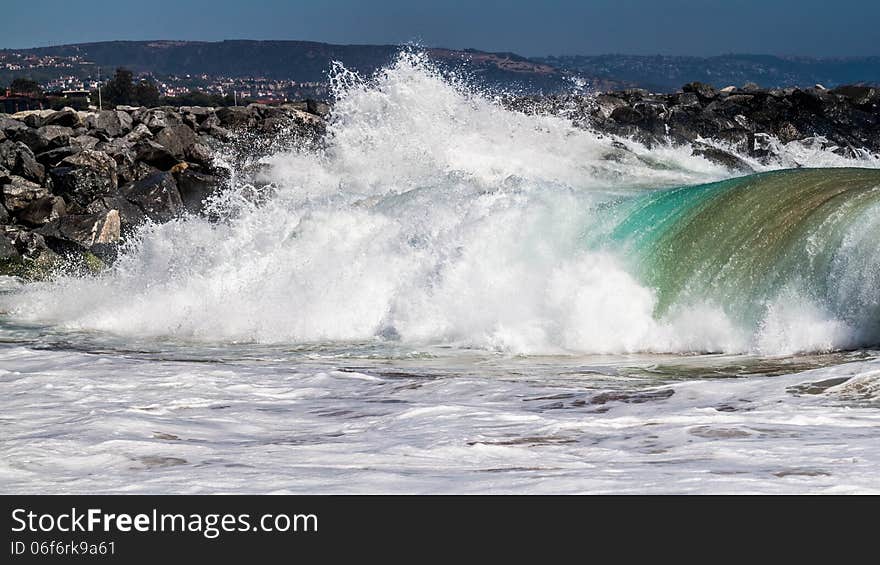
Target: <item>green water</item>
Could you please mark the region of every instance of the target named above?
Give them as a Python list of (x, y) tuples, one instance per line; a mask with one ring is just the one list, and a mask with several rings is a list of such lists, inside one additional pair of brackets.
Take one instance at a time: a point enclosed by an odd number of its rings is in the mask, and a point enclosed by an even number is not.
[(615, 215), (620, 219), (608, 237), (608, 245), (625, 248), (623, 252), (643, 282), (657, 291), (656, 315), (662, 316), (676, 306), (704, 300), (723, 308), (728, 316), (748, 324), (760, 319), (769, 302), (787, 290), (824, 307), (834, 315), (876, 335), (880, 273), (877, 246), (880, 205), (880, 171), (869, 169), (800, 169), (764, 173), (700, 186), (676, 188), (647, 194), (621, 204)]

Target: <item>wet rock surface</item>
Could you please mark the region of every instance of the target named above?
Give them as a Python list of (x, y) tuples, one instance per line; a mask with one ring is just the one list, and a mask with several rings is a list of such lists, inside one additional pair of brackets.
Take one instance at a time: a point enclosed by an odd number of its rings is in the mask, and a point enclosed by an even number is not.
[(113, 260), (117, 244), (144, 221), (166, 222), (183, 213), (200, 213), (203, 201), (227, 181), (228, 170), (215, 164), (215, 156), (244, 137), (250, 145), (259, 137), (274, 137), (282, 130), (302, 139), (315, 140), (323, 136), (328, 105), (302, 102), (269, 107), (257, 104), (230, 108), (186, 107), (137, 108), (129, 107), (83, 112), (67, 108), (54, 112), (39, 111), (10, 115), (0, 113), (0, 273), (35, 278), (46, 276), (58, 261), (92, 266)]
[(676, 93), (656, 94), (638, 88), (595, 95), (573, 96), (521, 97), (508, 99), (506, 103), (511, 108), (531, 113), (548, 113), (566, 116), (577, 125), (605, 134), (633, 139), (651, 147), (663, 145), (691, 145), (695, 154), (734, 170), (749, 172), (753, 169), (739, 155), (749, 156), (761, 162), (772, 159), (776, 144), (797, 141), (821, 144), (825, 149), (846, 157), (880, 153), (880, 88), (868, 86), (843, 86), (829, 91), (821, 87), (807, 88), (763, 89), (754, 84), (720, 89), (701, 83), (689, 83)]

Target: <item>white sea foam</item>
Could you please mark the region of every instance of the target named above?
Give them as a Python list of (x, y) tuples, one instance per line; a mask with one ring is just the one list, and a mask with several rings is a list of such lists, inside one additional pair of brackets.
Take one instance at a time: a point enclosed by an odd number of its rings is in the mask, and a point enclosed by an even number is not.
[[(3, 437), (0, 443), (0, 485), (5, 493), (621, 493), (880, 493), (876, 470), (880, 462), (875, 431), (880, 424), (878, 362), (858, 362), (786, 376), (718, 379), (730, 364), (768, 371), (768, 363), (746, 358), (525, 358), (489, 356), (415, 359), (337, 361), (359, 367), (345, 369), (327, 359), (261, 359), (236, 353), (230, 363), (215, 363), (215, 354), (205, 350), (200, 361), (175, 361), (169, 351), (157, 355), (35, 350), (0, 344)], [(657, 368), (662, 365), (676, 381), (666, 382)]]
[(418, 343), (450, 343), (525, 353), (723, 350), (787, 350), (840, 343), (810, 334), (801, 344), (789, 330), (784, 343), (769, 336), (780, 324), (769, 320), (758, 345), (757, 328), (738, 328), (709, 304), (658, 321), (653, 315), (655, 293), (635, 280), (612, 253), (588, 251), (582, 237), (603, 222), (600, 203), (635, 190), (708, 181), (730, 175), (723, 169), (691, 154), (689, 147), (648, 149), (627, 141), (631, 151), (621, 151), (612, 140), (575, 127), (561, 118), (514, 113), (441, 77), (417, 54), (404, 54), (396, 64), (368, 82), (341, 71), (336, 82), (342, 85), (325, 149), (319, 153), (290, 150), (270, 157), (264, 202), (257, 207), (238, 197), (242, 187), (235, 186), (214, 201), (214, 210), (231, 218), (219, 224), (192, 217), (146, 228), (109, 275), (36, 285), (0, 302), (16, 319), (130, 336), (285, 343), (370, 339), (380, 336)]

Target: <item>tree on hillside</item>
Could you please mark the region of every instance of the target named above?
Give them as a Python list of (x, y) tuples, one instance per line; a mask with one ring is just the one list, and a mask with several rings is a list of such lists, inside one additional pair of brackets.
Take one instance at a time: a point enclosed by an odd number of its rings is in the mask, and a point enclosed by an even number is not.
[(141, 80), (134, 88), (132, 102), (141, 106), (152, 107), (159, 105), (160, 92), (153, 81), (147, 80)]
[(110, 106), (131, 104), (134, 91), (133, 76), (131, 71), (121, 67), (116, 69), (114, 77), (108, 81), (101, 91), (104, 102)]
[(125, 105), (138, 105), (150, 107), (158, 105), (160, 96), (158, 89), (152, 81), (144, 79), (135, 84), (131, 70), (120, 67), (116, 71), (113, 78), (109, 80), (102, 89), (102, 96), (104, 101), (108, 106)]
[(12, 81), (10, 88), (14, 94), (37, 96), (41, 94), (42, 90), (39, 84), (33, 80), (25, 78), (17, 78)]

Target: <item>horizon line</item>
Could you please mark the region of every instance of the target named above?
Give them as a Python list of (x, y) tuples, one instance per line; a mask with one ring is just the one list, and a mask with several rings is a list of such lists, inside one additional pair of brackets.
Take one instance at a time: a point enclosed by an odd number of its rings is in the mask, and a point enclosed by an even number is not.
[(706, 59), (735, 56), (764, 57), (773, 57), (783, 59), (838, 60), (868, 59), (880, 58), (880, 54), (868, 55), (840, 55), (834, 56), (786, 54), (780, 54), (765, 52), (729, 52), (710, 55), (647, 53), (606, 52), (589, 54), (585, 53), (561, 53), (530, 56), (521, 54), (511, 50), (490, 51), (473, 47), (458, 48), (439, 46), (425, 46), (412, 43), (335, 43), (303, 39), (269, 39), (225, 38), (216, 40), (182, 39), (116, 39), (40, 45), (25, 47), (0, 47), (0, 51), (28, 51), (44, 49), (115, 43), (168, 43), (213, 44), (230, 42), (273, 43), (308, 43), (338, 47), (413, 47), (427, 50), (438, 49), (454, 51), (473, 51), (492, 54), (508, 53), (533, 60), (556, 57), (602, 57), (611, 56), (655, 58), (660, 57)]

